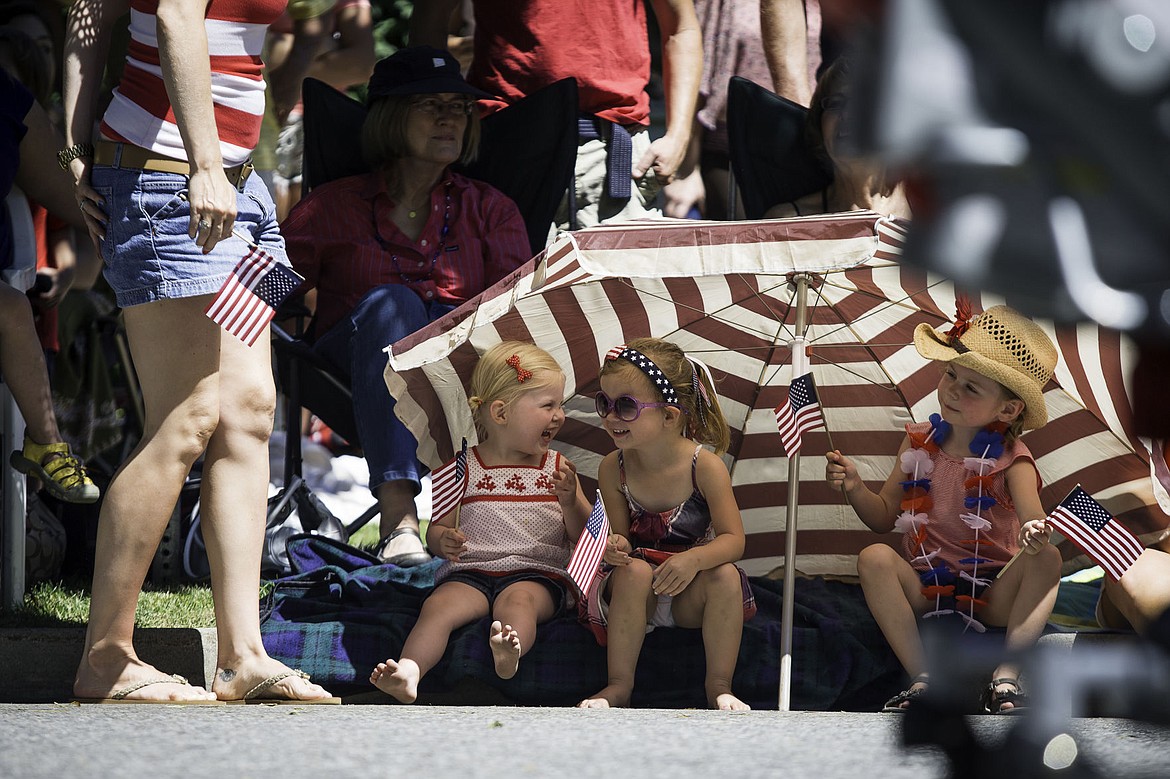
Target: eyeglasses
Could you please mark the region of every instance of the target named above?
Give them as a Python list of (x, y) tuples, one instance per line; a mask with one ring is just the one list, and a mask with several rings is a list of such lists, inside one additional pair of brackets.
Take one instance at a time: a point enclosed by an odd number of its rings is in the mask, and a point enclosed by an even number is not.
[(598, 392), (595, 396), (595, 405), (598, 416), (604, 418), (611, 412), (615, 414), (620, 421), (631, 422), (637, 420), (644, 408), (659, 408), (673, 405), (663, 402), (650, 403), (640, 401), (629, 395), (622, 395), (612, 400), (603, 392)]
[(841, 111), (845, 110), (849, 102), (849, 95), (839, 93), (822, 98), (821, 103), (822, 111), (826, 112)]
[(425, 114), (438, 117), (449, 116), (456, 118), (463, 116), (469, 116), (475, 108), (475, 101), (467, 100), (459, 100), (445, 101), (434, 98), (424, 98), (412, 102), (411, 107)]

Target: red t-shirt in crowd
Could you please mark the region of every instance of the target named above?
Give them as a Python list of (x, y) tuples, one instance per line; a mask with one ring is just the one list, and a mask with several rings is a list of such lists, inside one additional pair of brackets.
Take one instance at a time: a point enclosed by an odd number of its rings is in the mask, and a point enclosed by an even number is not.
[(467, 80), (503, 100), (481, 102), (492, 112), (562, 78), (573, 77), (578, 81), (580, 110), (620, 124), (649, 125), (649, 99), (645, 90), (650, 78), (651, 63), (644, 0), (593, 0), (589, 4), (562, 0), (475, 0), (475, 52)]

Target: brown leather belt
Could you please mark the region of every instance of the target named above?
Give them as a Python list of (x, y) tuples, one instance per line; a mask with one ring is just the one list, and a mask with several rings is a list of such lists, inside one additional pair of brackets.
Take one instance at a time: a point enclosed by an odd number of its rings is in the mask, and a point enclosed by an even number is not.
[[(159, 155), (146, 149), (130, 144), (101, 140), (95, 145), (94, 164), (123, 168), (129, 168), (186, 175), (190, 175), (190, 163)], [(227, 179), (239, 191), (243, 191), (244, 185), (254, 169), (250, 160), (239, 165), (224, 169)]]

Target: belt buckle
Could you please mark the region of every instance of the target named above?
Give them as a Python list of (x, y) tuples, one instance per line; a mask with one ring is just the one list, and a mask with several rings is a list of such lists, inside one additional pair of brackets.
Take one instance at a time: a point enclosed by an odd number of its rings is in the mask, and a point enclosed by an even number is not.
[(245, 187), (246, 182), (250, 176), (254, 171), (254, 165), (250, 159), (241, 164), (239, 174), (236, 183), (237, 192), (243, 192)]

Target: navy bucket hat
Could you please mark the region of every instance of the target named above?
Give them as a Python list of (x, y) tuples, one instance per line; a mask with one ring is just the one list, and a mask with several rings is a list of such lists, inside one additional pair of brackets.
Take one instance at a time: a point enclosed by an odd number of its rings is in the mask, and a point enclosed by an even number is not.
[(478, 99), (491, 97), (491, 95), (468, 84), (461, 75), (459, 63), (448, 51), (422, 45), (400, 49), (392, 55), (377, 62), (368, 84), (368, 101), (388, 96), (434, 93), (456, 93), (468, 95)]

